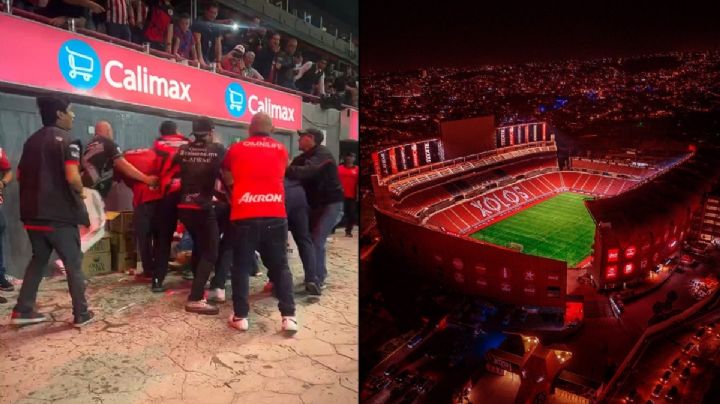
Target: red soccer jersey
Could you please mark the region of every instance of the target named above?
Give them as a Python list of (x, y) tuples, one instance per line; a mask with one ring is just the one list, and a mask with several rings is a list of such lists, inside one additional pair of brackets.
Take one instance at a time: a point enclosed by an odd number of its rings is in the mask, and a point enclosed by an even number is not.
[(222, 167), (231, 171), (234, 181), (232, 195), (230, 220), (238, 220), (265, 217), (286, 218), (284, 184), (285, 171), (288, 160), (288, 153), (284, 145), (268, 136), (252, 136), (247, 139), (236, 143), (229, 148)]
[(163, 195), (180, 191), (180, 166), (172, 161), (180, 147), (190, 142), (185, 136), (178, 134), (159, 137), (154, 143), (153, 148), (156, 154), (155, 169), (153, 171), (159, 173), (160, 181), (160, 189)]
[(359, 174), (359, 170), (358, 165), (348, 169), (345, 165), (339, 165), (338, 168), (338, 176), (344, 190), (344, 197), (347, 199), (355, 199), (357, 196), (357, 187)]
[[(149, 175), (158, 175), (155, 171), (156, 155), (153, 149), (145, 148), (135, 149), (126, 151), (123, 156), (126, 160), (144, 174)], [(160, 199), (162, 194), (159, 188), (152, 189), (147, 185), (141, 182), (133, 180), (127, 177), (123, 177), (124, 182), (133, 190), (133, 206), (136, 207), (140, 204)]]

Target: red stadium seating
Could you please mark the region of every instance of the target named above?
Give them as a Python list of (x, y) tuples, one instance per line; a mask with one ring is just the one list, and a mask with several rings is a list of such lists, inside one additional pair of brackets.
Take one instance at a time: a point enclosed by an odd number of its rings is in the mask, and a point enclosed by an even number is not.
[(430, 213), (427, 222), (431, 224), (442, 228), (451, 233), (467, 234), (511, 214), (554, 195), (560, 192), (570, 191), (584, 193), (596, 196), (608, 196), (615, 195), (638, 183), (633, 180), (609, 177), (593, 174), (573, 172), (553, 172), (542, 174), (491, 190), (473, 198), (460, 201), (434, 213)]
[(653, 170), (646, 168), (635, 167), (623, 164), (616, 163), (608, 161), (591, 160), (578, 158), (573, 158), (571, 161), (572, 168), (576, 170), (589, 170), (602, 173), (603, 172), (621, 174), (638, 177), (644, 177), (653, 172)]

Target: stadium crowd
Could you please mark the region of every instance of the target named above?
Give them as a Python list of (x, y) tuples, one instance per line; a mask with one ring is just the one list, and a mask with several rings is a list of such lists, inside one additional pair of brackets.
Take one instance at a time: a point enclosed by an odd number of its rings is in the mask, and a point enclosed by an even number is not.
[(31, 12), (48, 18), (50, 24), (71, 30), (85, 29), (107, 35), (120, 40), (114, 43), (143, 45), (148, 52), (152, 49), (179, 62), (222, 73), (230, 73), (243, 78), (258, 80), (319, 97), (329, 106), (358, 105), (358, 77), (352, 66), (348, 65), (344, 71), (337, 70), (334, 63), (329, 63), (328, 57), (320, 55), (309, 49), (305, 54), (299, 49), (297, 39), (263, 27), (259, 16), (248, 17), (229, 9), (222, 10), (229, 18), (218, 19), (221, 9), (219, 3), (212, 1), (205, 4), (200, 17), (193, 22), (188, 12), (176, 12), (171, 0), (12, 0), (14, 8)]
[[(29, 236), (33, 254), (26, 271), (10, 323), (20, 325), (48, 321), (48, 317), (34, 310), (38, 289), (52, 252), (56, 251), (65, 267), (72, 303), (75, 326), (83, 326), (94, 319), (85, 296), (80, 229), (91, 224), (84, 199), (96, 194), (106, 197), (114, 179), (124, 181), (133, 192), (135, 235), (143, 271), (138, 276), (150, 279), (152, 292), (164, 292), (173, 236), (179, 221), (192, 242), (191, 265), (192, 288), (185, 307), (188, 312), (211, 315), (220, 313), (216, 303), (225, 302), (226, 279), (230, 273), (234, 313), (228, 320), (232, 327), (244, 331), (249, 327), (249, 277), (259, 271), (258, 255), (267, 269), (269, 281), (266, 287), (279, 301), (283, 330), (289, 333), (297, 331), (292, 277), (287, 258), (288, 231), (292, 233), (302, 261), (305, 289), (309, 295), (321, 296), (328, 276), (326, 264), (326, 241), (347, 209), (346, 235), (351, 236), (355, 220), (354, 205), (357, 199), (358, 171), (351, 153), (340, 168), (323, 142), (323, 132), (313, 128), (298, 131), (298, 145), (302, 153), (289, 162), (287, 147), (270, 136), (274, 131), (272, 120), (265, 112), (254, 115), (248, 129), (249, 137), (233, 144), (227, 149), (221, 144), (213, 120), (200, 116), (192, 122), (192, 139), (180, 134), (174, 121), (163, 121), (153, 146), (122, 152), (114, 141), (112, 127), (108, 121), (97, 121), (94, 136), (85, 147), (70, 135), (74, 117), (69, 100), (61, 96), (44, 96), (36, 99), (44, 127), (26, 139), (16, 172), (20, 188), (20, 218)], [(5, 152), (0, 148), (0, 238), (5, 230), (5, 219), (2, 213), (2, 190), (14, 178)], [(6, 278), (0, 241), (0, 290), (13, 291), (14, 285)]]

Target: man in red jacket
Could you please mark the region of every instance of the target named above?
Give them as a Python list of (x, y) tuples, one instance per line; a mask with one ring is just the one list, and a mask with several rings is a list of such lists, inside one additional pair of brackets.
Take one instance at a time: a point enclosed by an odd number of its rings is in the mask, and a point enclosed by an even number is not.
[(248, 301), (250, 272), (254, 265), (254, 255), (256, 250), (260, 252), (262, 260), (269, 271), (269, 277), (273, 282), (282, 318), (282, 330), (288, 334), (294, 333), (298, 330), (292, 286), (292, 274), (289, 269), (286, 249), (288, 228), (285, 204), (284, 177), (289, 154), (283, 144), (269, 137), (274, 130), (270, 116), (264, 113), (259, 113), (253, 116), (249, 129), (250, 137), (231, 146), (223, 163), (226, 184), (232, 187), (232, 194), (230, 219), (234, 228), (234, 253), (232, 269), (232, 283), (234, 311), (229, 320), (230, 326), (245, 332), (248, 328), (249, 305)]
[[(128, 177), (122, 177), (126, 184), (133, 192), (134, 224), (135, 234), (143, 270), (142, 277), (150, 279), (155, 267), (154, 260), (153, 245), (157, 245), (158, 241), (157, 227), (155, 223), (157, 207), (162, 196), (158, 187), (152, 187), (142, 182), (134, 180)], [(123, 157), (141, 172), (147, 175), (154, 175), (156, 154), (152, 148), (125, 150)]]
[(160, 187), (159, 191), (161, 196), (155, 216), (157, 220), (158, 242), (154, 249), (154, 262), (152, 288), (153, 292), (164, 292), (163, 282), (167, 273), (173, 234), (178, 221), (177, 208), (180, 197), (180, 166), (174, 162), (174, 158), (180, 147), (189, 143), (189, 139), (182, 135), (177, 133), (177, 124), (172, 121), (164, 121), (160, 127), (160, 137), (154, 141), (153, 149), (156, 155), (154, 171), (158, 173), (160, 180)]

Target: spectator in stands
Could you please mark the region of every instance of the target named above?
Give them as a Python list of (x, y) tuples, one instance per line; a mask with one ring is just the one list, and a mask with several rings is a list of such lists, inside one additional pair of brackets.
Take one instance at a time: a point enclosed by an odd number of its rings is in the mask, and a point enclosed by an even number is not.
[(333, 86), (335, 91), (334, 96), (340, 103), (348, 105), (352, 105), (353, 99), (351, 88), (347, 84), (345, 77), (341, 76), (335, 79)]
[(108, 0), (107, 2), (108, 6), (106, 16), (106, 30), (108, 35), (120, 39), (127, 41), (131, 41), (131, 31), (130, 27), (135, 25), (135, 14), (129, 0)]
[[(105, 34), (107, 34), (107, 29), (106, 25), (107, 19), (107, 12), (99, 13), (89, 13), (86, 9), (86, 14), (85, 16), (88, 22), (85, 28), (92, 30)], [(101, 6), (109, 6), (109, 1), (105, 0), (90, 0)]]
[(243, 69), (242, 74), (245, 77), (260, 80), (264, 80), (263, 76), (254, 68), (252, 66), (254, 62), (255, 58), (255, 53), (251, 51), (247, 51), (245, 54), (243, 59), (245, 68)]
[(172, 18), (174, 10), (170, 0), (148, 0), (147, 18), (144, 21), (144, 40), (149, 43), (152, 48), (163, 52), (171, 53), (172, 49), (173, 30), (173, 23)]
[(245, 51), (244, 47), (241, 45), (237, 45), (234, 49), (222, 58), (221, 65), (222, 70), (229, 71), (238, 74), (242, 74), (245, 67), (243, 59)]
[(231, 12), (231, 18), (227, 19), (228, 25), (224, 31), (223, 37), (221, 41), (221, 52), (223, 56), (233, 50), (236, 45), (245, 45), (243, 41), (243, 30), (240, 26), (241, 17), (238, 12)]
[(219, 11), (219, 4), (216, 2), (209, 2), (205, 8), (204, 15), (194, 22), (191, 29), (194, 34), (198, 59), (202, 67), (206, 67), (211, 63), (220, 63), (222, 56), (222, 32), (220, 24), (216, 21)]
[(247, 51), (259, 52), (262, 48), (262, 40), (266, 33), (266, 29), (260, 26), (260, 21), (261, 21), (259, 16), (254, 16), (248, 24), (247, 28), (241, 31), (241, 43), (245, 45)]
[(72, 138), (70, 132), (73, 126), (74, 114), (66, 97), (47, 96), (36, 99), (44, 126), (28, 138), (23, 147), (23, 151), (18, 167), (18, 179), (20, 186), (20, 215), (28, 234), (32, 248), (32, 257), (26, 269), (17, 303), (12, 312), (11, 323), (18, 325), (38, 323), (51, 320), (44, 315), (37, 312), (35, 306), (38, 289), (52, 251), (56, 250), (66, 264), (68, 285), (72, 301), (75, 327), (81, 327), (90, 322), (95, 315), (89, 310), (85, 294), (85, 280), (82, 270), (82, 255), (80, 244), (79, 225), (91, 226), (84, 202), (85, 195), (78, 167), (80, 159), (80, 142)]
[(316, 63), (308, 62), (300, 68), (297, 75), (295, 84), (297, 89), (306, 93), (314, 95), (325, 95), (325, 75), (324, 71), (327, 65), (327, 60), (323, 58)]
[(274, 66), (277, 72), (276, 81), (275, 83), (283, 87), (291, 89), (295, 89), (294, 78), (296, 73), (294, 57), (297, 49), (297, 39), (293, 38), (289, 38), (283, 51), (279, 52), (276, 58)]
[(357, 222), (357, 205), (359, 169), (354, 163), (355, 157), (355, 153), (348, 153), (344, 158), (344, 164), (338, 167), (338, 176), (343, 187), (345, 200), (344, 201), (344, 209), (345, 233), (346, 237), (352, 237), (352, 231), (354, 226)]
[(148, 11), (148, 7), (144, 0), (130, 0), (131, 7), (135, 18), (135, 25), (131, 27), (131, 41), (139, 44), (144, 42), (144, 33), (143, 35), (144, 26)]
[(316, 255), (316, 274), (320, 289), (324, 284), (327, 276), (326, 257), (326, 244), (328, 236), (341, 219), (343, 210), (344, 193), (338, 177), (337, 163), (328, 149), (323, 145), (324, 135), (319, 129), (312, 128), (298, 131), (298, 144), (303, 153), (295, 158), (287, 169), (286, 178), (302, 181), (311, 210), (310, 217), (310, 227)]
[(73, 21), (75, 28), (84, 28), (86, 23), (85, 13), (86, 9), (95, 14), (104, 12), (105, 10), (102, 6), (90, 0), (49, 0), (46, 7), (38, 11), (38, 13), (50, 18), (50, 24), (60, 27), (68, 28), (70, 19)]
[(190, 15), (186, 13), (182, 13), (177, 20), (174, 30), (173, 39), (173, 46), (172, 53), (178, 57), (187, 60), (191, 60), (197, 62), (198, 60), (194, 36), (190, 29)]
[(274, 66), (274, 62), (276, 57), (280, 51), (280, 45), (281, 37), (279, 33), (272, 33), (267, 45), (262, 48), (257, 54), (256, 62), (255, 66), (258, 71), (265, 79), (265, 81), (273, 83), (274, 79), (274, 75), (275, 71)]
[(95, 135), (86, 147), (81, 162), (82, 180), (85, 187), (97, 190), (101, 197), (106, 198), (111, 188), (115, 167), (124, 176), (132, 180), (141, 182), (151, 186), (157, 185), (158, 177), (145, 175), (125, 159), (120, 148), (113, 140), (113, 129), (108, 121), (101, 120), (95, 124)]
[[(4, 193), (5, 189), (13, 177), (11, 167), (5, 151), (0, 147), (0, 291), (13, 291), (15, 287), (6, 279), (6, 271), (3, 250), (3, 242), (6, 225), (6, 219), (3, 211), (4, 197)], [(0, 297), (0, 303), (7, 303), (6, 299)]]

